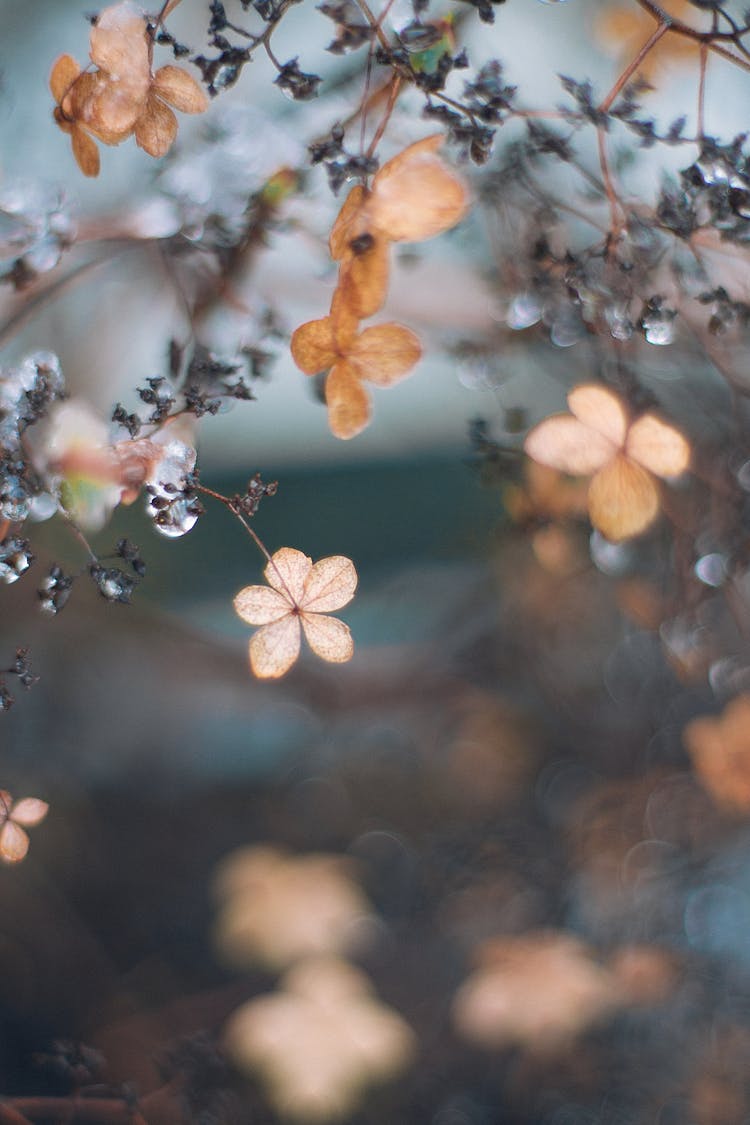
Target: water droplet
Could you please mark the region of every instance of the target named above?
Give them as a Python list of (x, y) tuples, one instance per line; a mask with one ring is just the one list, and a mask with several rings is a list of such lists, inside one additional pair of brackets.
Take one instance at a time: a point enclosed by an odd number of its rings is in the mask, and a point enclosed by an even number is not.
[(7, 584), (11, 584), (18, 580), (29, 567), (33, 559), (27, 540), (11, 537), (0, 542), (0, 580)]
[(532, 326), (540, 320), (542, 313), (541, 303), (533, 293), (525, 292), (516, 296), (511, 302), (506, 315), (506, 321), (509, 327), (514, 330), (522, 330)]
[(641, 324), (647, 343), (658, 346), (665, 346), (671, 344), (675, 338), (674, 316), (661, 312), (646, 315), (642, 319)]
[(713, 587), (720, 587), (727, 577), (726, 558), (719, 553), (710, 553), (701, 557), (695, 564), (694, 571), (699, 580), (706, 585)]
[(592, 560), (597, 568), (604, 573), (613, 577), (620, 577), (628, 573), (632, 566), (634, 559), (633, 549), (629, 545), (620, 543), (613, 543), (605, 539), (599, 531), (593, 531), (590, 538), (590, 553)]

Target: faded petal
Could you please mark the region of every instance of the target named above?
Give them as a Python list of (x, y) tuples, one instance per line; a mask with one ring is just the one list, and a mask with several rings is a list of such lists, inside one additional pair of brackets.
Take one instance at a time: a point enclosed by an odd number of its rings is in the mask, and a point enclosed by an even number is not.
[(207, 95), (193, 76), (183, 69), (172, 65), (166, 65), (156, 71), (151, 88), (165, 101), (175, 108), (184, 113), (194, 114), (205, 112), (209, 104)]
[(525, 452), (534, 460), (550, 467), (575, 475), (587, 475), (602, 468), (616, 455), (616, 447), (608, 438), (577, 419), (566, 414), (558, 414), (547, 418), (531, 430), (524, 443)]
[(258, 678), (269, 679), (279, 678), (285, 674), (298, 658), (300, 649), (300, 630), (299, 617), (289, 613), (282, 620), (262, 627), (254, 634), (249, 643), (249, 652), (251, 669)]
[(100, 170), (100, 160), (99, 151), (94, 140), (81, 127), (71, 127), (71, 136), (73, 153), (78, 166), (86, 177), (97, 177)]
[(597, 384), (582, 384), (571, 391), (568, 395), (568, 404), (571, 411), (582, 423), (603, 436), (620, 449), (624, 444), (628, 421), (622, 402), (614, 392)]
[(170, 108), (153, 94), (148, 97), (145, 110), (137, 120), (135, 128), (136, 143), (150, 155), (156, 158), (164, 156), (170, 149), (176, 137), (178, 129), (178, 120)]
[(6, 863), (11, 864), (21, 861), (27, 853), (29, 845), (29, 838), (25, 831), (11, 820), (7, 820), (0, 832), (0, 859)]
[(659, 510), (659, 496), (653, 477), (644, 469), (623, 455), (618, 455), (592, 478), (588, 495), (589, 513), (592, 524), (610, 541), (617, 542), (640, 534), (655, 520)]
[(81, 72), (81, 68), (77, 61), (67, 54), (62, 54), (54, 63), (50, 74), (49, 83), (51, 91), (56, 102), (60, 104)]
[(627, 456), (659, 476), (668, 477), (678, 476), (688, 468), (690, 460), (690, 446), (682, 434), (675, 428), (663, 422), (653, 414), (649, 413), (637, 419), (628, 432), (625, 449)]
[(304, 323), (295, 330), (291, 338), (290, 345), (292, 357), (295, 363), (305, 374), (312, 375), (329, 369), (334, 363), (336, 359), (332, 320), (329, 316)]
[(304, 612), (301, 616), (302, 626), (308, 643), (315, 654), (328, 662), (337, 663), (346, 662), (352, 658), (354, 649), (352, 637), (348, 626), (338, 619), (325, 615)]
[(346, 440), (358, 435), (368, 424), (371, 416), (371, 408), (369, 396), (351, 365), (345, 362), (340, 362), (331, 369), (325, 384), (325, 392), (329, 415), (329, 424), (333, 435)]
[(356, 368), (359, 377), (381, 387), (389, 386), (405, 378), (421, 357), (422, 350), (419, 338), (412, 330), (397, 324), (390, 323), (366, 328), (357, 338), (347, 355), (347, 360)]
[(150, 80), (150, 70), (145, 18), (143, 12), (128, 0), (124, 0), (103, 10), (99, 15), (90, 33), (90, 57), (95, 64), (114, 78), (147, 88)]
[(251, 625), (265, 625), (279, 620), (290, 612), (291, 604), (287, 596), (280, 592), (267, 586), (256, 586), (247, 586), (234, 597), (233, 604), (236, 612), (242, 620)]
[(302, 552), (293, 548), (284, 547), (274, 553), (264, 572), (265, 578), (269, 585), (276, 590), (286, 598), (291, 598), (293, 604), (298, 606), (303, 603), (306, 583), (313, 568), (311, 559)]
[(12, 809), (11, 818), (15, 823), (27, 827), (33, 827), (41, 822), (47, 814), (49, 807), (47, 803), (39, 799), (33, 798), (25, 798), (16, 802)]
[(321, 613), (340, 609), (349, 603), (354, 595), (358, 580), (357, 573), (351, 560), (343, 556), (332, 556), (320, 560), (314, 564), (305, 584), (302, 606), (305, 612)]
[(359, 319), (366, 319), (379, 311), (386, 299), (389, 273), (389, 243), (382, 235), (375, 235), (370, 243), (366, 248), (347, 255), (341, 267), (339, 282), (339, 287), (346, 293), (349, 306)]
[(464, 216), (469, 206), (469, 194), (464, 182), (434, 154), (443, 142), (442, 135), (436, 134), (410, 146), (383, 166), (374, 178), (368, 212), (374, 225), (392, 241), (421, 241), (432, 237), (455, 226)]
[(369, 194), (362, 185), (357, 185), (351, 189), (334, 223), (330, 234), (329, 245), (331, 256), (334, 260), (340, 260), (350, 249), (350, 242), (365, 232), (367, 228), (363, 220), (364, 206)]
[(103, 72), (82, 75), (63, 102), (63, 110), (79, 121), (103, 143), (111, 145), (118, 144), (132, 133), (139, 115), (143, 110), (143, 96), (134, 96), (132, 89), (123, 83), (112, 80)]

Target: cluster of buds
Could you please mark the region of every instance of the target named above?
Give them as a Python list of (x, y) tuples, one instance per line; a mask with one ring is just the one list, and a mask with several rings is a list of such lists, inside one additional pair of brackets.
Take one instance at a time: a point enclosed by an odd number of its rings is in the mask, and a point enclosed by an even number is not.
[(438, 133), (412, 145), (384, 165), (374, 177), (371, 189), (359, 184), (351, 190), (332, 228), (329, 245), (332, 258), (341, 264), (329, 316), (301, 325), (292, 336), (291, 349), (294, 362), (308, 376), (328, 370), (325, 388), (331, 430), (335, 436), (348, 440), (366, 428), (371, 416), (370, 400), (362, 382), (384, 387), (392, 385), (408, 375), (421, 356), (421, 344), (414, 332), (394, 322), (359, 330), (359, 322), (376, 314), (385, 302), (388, 287), (390, 243), (426, 240), (458, 224), (468, 208), (468, 193), (463, 181), (442, 162), (436, 153), (444, 138)]
[(134, 133), (138, 145), (153, 157), (161, 157), (168, 151), (176, 138), (178, 122), (170, 106), (187, 113), (201, 113), (207, 108), (208, 100), (203, 90), (187, 71), (170, 64), (152, 72), (153, 44), (145, 14), (128, 0), (101, 11), (91, 31), (89, 52), (94, 68), (83, 71), (76, 60), (66, 54), (60, 56), (53, 65), (50, 77), (50, 87), (56, 102), (54, 117), (59, 127), (71, 136), (73, 152), (79, 167), (86, 176), (98, 176), (100, 160), (96, 141), (115, 146)]

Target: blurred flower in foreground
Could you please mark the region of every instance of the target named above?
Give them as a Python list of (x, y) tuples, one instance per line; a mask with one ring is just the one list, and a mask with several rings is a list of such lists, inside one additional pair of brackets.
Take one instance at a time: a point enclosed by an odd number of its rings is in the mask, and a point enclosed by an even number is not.
[(750, 697), (741, 694), (730, 702), (720, 717), (702, 717), (689, 722), (684, 731), (683, 739), (700, 781), (720, 808), (729, 813), (750, 814)]
[(216, 943), (223, 957), (233, 965), (244, 967), (260, 963), (275, 969), (285, 968), (294, 961), (314, 954), (341, 953), (352, 950), (362, 936), (362, 925), (371, 915), (370, 905), (350, 875), (350, 866), (344, 858), (325, 854), (290, 856), (273, 847), (259, 846), (235, 851), (220, 864), (214, 887), (222, 905), (216, 927)]
[(396, 1012), (380, 1004), (372, 995), (367, 978), (352, 966), (334, 958), (315, 958), (299, 964), (284, 977), (283, 990), (248, 1002), (234, 1013), (225, 1032), (229, 1052), (239, 1066), (260, 1076), (274, 1109), (285, 1118), (302, 1122), (328, 1122), (348, 1117), (361, 1101), (367, 1087), (394, 1078), (408, 1066), (416, 1049), (413, 1033)]
[(14, 802), (10, 793), (0, 789), (0, 859), (7, 864), (12, 864), (23, 860), (28, 851), (29, 841), (25, 828), (34, 827), (42, 821), (48, 812), (48, 804), (36, 798), (27, 798)]
[(581, 384), (568, 394), (568, 404), (573, 416), (560, 414), (547, 418), (531, 430), (525, 441), (525, 451), (533, 460), (573, 475), (593, 475), (588, 489), (588, 505), (591, 522), (608, 540), (619, 541), (640, 534), (654, 522), (659, 512), (659, 494), (652, 474), (665, 478), (676, 477), (688, 469), (691, 447), (681, 433), (649, 412), (632, 421), (619, 397), (609, 389), (595, 384)]
[[(622, 65), (628, 64), (657, 28), (654, 19), (646, 11), (630, 3), (618, 2), (605, 7), (599, 14), (595, 24), (598, 39), (611, 54), (615, 55)], [(668, 63), (698, 61), (699, 42), (682, 35), (666, 33), (654, 46), (638, 69), (637, 74), (650, 82), (658, 76), (658, 72)], [(682, 21), (698, 30), (706, 30), (710, 25), (706, 19), (696, 21), (702, 14), (691, 0), (664, 0), (661, 7), (671, 17)]]
[(311, 559), (298, 550), (284, 547), (274, 553), (263, 573), (269, 586), (247, 586), (234, 597), (234, 609), (247, 624), (263, 626), (251, 637), (249, 649), (251, 669), (258, 678), (277, 678), (285, 674), (298, 658), (301, 638), (300, 625), (313, 652), (326, 661), (337, 663), (349, 661), (353, 654), (353, 644), (349, 628), (340, 620), (326, 616), (328, 612), (342, 608), (352, 600), (357, 584), (357, 573), (350, 559), (340, 556), (327, 557), (313, 564)]

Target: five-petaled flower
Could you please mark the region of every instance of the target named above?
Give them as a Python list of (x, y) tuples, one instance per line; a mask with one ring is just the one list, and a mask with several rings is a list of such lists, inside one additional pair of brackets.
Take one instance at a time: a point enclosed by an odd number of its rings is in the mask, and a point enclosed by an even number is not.
[(14, 802), (10, 793), (0, 789), (0, 860), (7, 864), (19, 863), (27, 855), (29, 840), (25, 828), (34, 827), (42, 821), (48, 812), (48, 804), (36, 798), (25, 798)]
[(680, 432), (649, 411), (632, 420), (620, 398), (611, 390), (595, 384), (581, 384), (568, 394), (568, 404), (573, 416), (560, 414), (546, 419), (532, 429), (525, 441), (525, 452), (537, 462), (573, 475), (592, 476), (587, 499), (591, 522), (608, 540), (619, 541), (638, 535), (653, 523), (659, 512), (659, 494), (653, 474), (663, 478), (677, 477), (689, 467), (690, 446)]
[(324, 660), (336, 663), (347, 662), (353, 656), (353, 644), (349, 628), (340, 620), (326, 616), (329, 612), (342, 608), (352, 600), (357, 584), (357, 573), (351, 561), (343, 556), (333, 556), (319, 560), (315, 565), (303, 552), (290, 548), (280, 548), (271, 558), (263, 573), (269, 586), (249, 586), (240, 591), (234, 599), (235, 610), (245, 623), (262, 626), (250, 640), (249, 651), (251, 668), (258, 678), (279, 678), (287, 672), (299, 655), (302, 629), (312, 650)]

